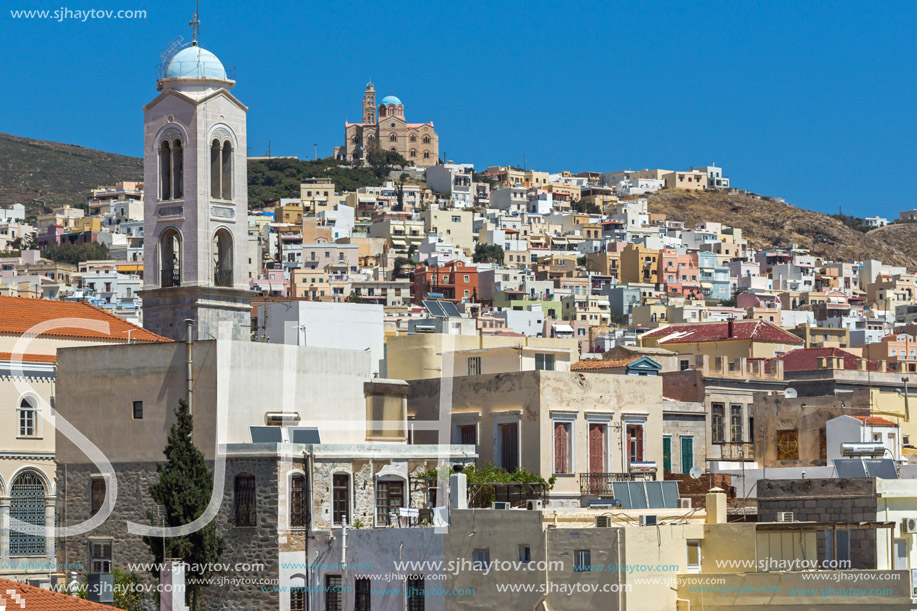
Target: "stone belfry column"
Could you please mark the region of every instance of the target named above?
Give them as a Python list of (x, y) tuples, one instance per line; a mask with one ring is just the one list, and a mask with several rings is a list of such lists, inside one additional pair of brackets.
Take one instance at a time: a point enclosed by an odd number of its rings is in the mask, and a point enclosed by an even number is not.
[(372, 125), (376, 124), (375, 90), (372, 82), (368, 82), (364, 96), (363, 111), (363, 121), (364, 125)]
[(46, 498), (45, 522), (46, 532), (46, 556), (48, 560), (54, 561), (56, 558), (55, 538), (56, 516), (56, 497), (52, 496)]

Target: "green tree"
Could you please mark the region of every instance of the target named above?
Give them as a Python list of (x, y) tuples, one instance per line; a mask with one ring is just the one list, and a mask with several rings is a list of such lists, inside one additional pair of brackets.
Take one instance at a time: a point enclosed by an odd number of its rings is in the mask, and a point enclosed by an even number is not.
[(361, 290), (358, 288), (352, 291), (346, 300), (346, 302), (351, 303), (363, 303), (361, 294)]
[(485, 244), (478, 242), (472, 255), (473, 262), (478, 263), (496, 263), (502, 265), (505, 257), (505, 253), (502, 247), (498, 245)]
[(73, 244), (68, 242), (61, 244), (48, 244), (41, 251), (41, 256), (56, 262), (67, 263), (75, 265), (88, 260), (104, 260), (108, 259), (110, 255), (108, 247), (104, 244), (94, 243)]
[(411, 261), (407, 258), (402, 256), (397, 256), (393, 264), (393, 273), (392, 271), (393, 278), (397, 278), (402, 277), (403, 273), (403, 268), (407, 266), (411, 265)]
[[(167, 461), (157, 464), (158, 482), (150, 488), (151, 497), (159, 506), (166, 526), (173, 527), (188, 524), (202, 515), (209, 503), (213, 485), (213, 476), (206, 464), (203, 453), (193, 443), (193, 421), (186, 401), (181, 400), (175, 412), (176, 422), (172, 425), (164, 452)], [(187, 591), (189, 607), (192, 611), (200, 610), (200, 594), (203, 587), (202, 582), (211, 576), (213, 572), (210, 567), (217, 562), (225, 546), (224, 540), (217, 534), (215, 522), (212, 521), (203, 528), (188, 535), (168, 538), (144, 537), (157, 564), (164, 562), (164, 558), (180, 559), (187, 564)]]

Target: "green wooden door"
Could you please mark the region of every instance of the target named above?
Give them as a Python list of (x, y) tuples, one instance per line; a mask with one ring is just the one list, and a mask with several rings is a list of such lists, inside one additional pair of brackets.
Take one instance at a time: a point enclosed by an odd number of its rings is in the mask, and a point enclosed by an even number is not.
[(693, 437), (681, 437), (681, 472), (686, 475), (694, 465), (694, 441)]

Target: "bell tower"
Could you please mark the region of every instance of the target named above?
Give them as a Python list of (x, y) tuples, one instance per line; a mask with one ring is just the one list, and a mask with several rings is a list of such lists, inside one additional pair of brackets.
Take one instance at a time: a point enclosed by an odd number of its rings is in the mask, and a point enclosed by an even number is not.
[(372, 82), (370, 81), (367, 85), (364, 95), (363, 108), (363, 125), (372, 125), (376, 124), (375, 90)]
[(251, 293), (248, 289), (246, 106), (229, 92), (235, 83), (216, 56), (198, 45), (196, 30), (193, 42), (173, 55), (161, 68), (158, 86), (161, 93), (144, 107), (144, 260), (143, 327), (174, 340), (185, 339), (187, 318), (193, 320), (195, 340), (216, 338), (218, 322), (229, 320), (234, 323), (233, 338), (249, 339)]

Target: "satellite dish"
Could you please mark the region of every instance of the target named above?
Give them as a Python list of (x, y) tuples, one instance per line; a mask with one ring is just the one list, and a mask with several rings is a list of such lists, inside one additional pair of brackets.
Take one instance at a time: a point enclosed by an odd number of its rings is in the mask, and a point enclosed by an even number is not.
[(698, 466), (693, 466), (689, 471), (689, 477), (696, 480), (700, 478), (703, 473), (702, 467)]
[(797, 393), (796, 389), (789, 387), (783, 391), (783, 394), (786, 399), (787, 398), (791, 399), (793, 398), (797, 398)]

